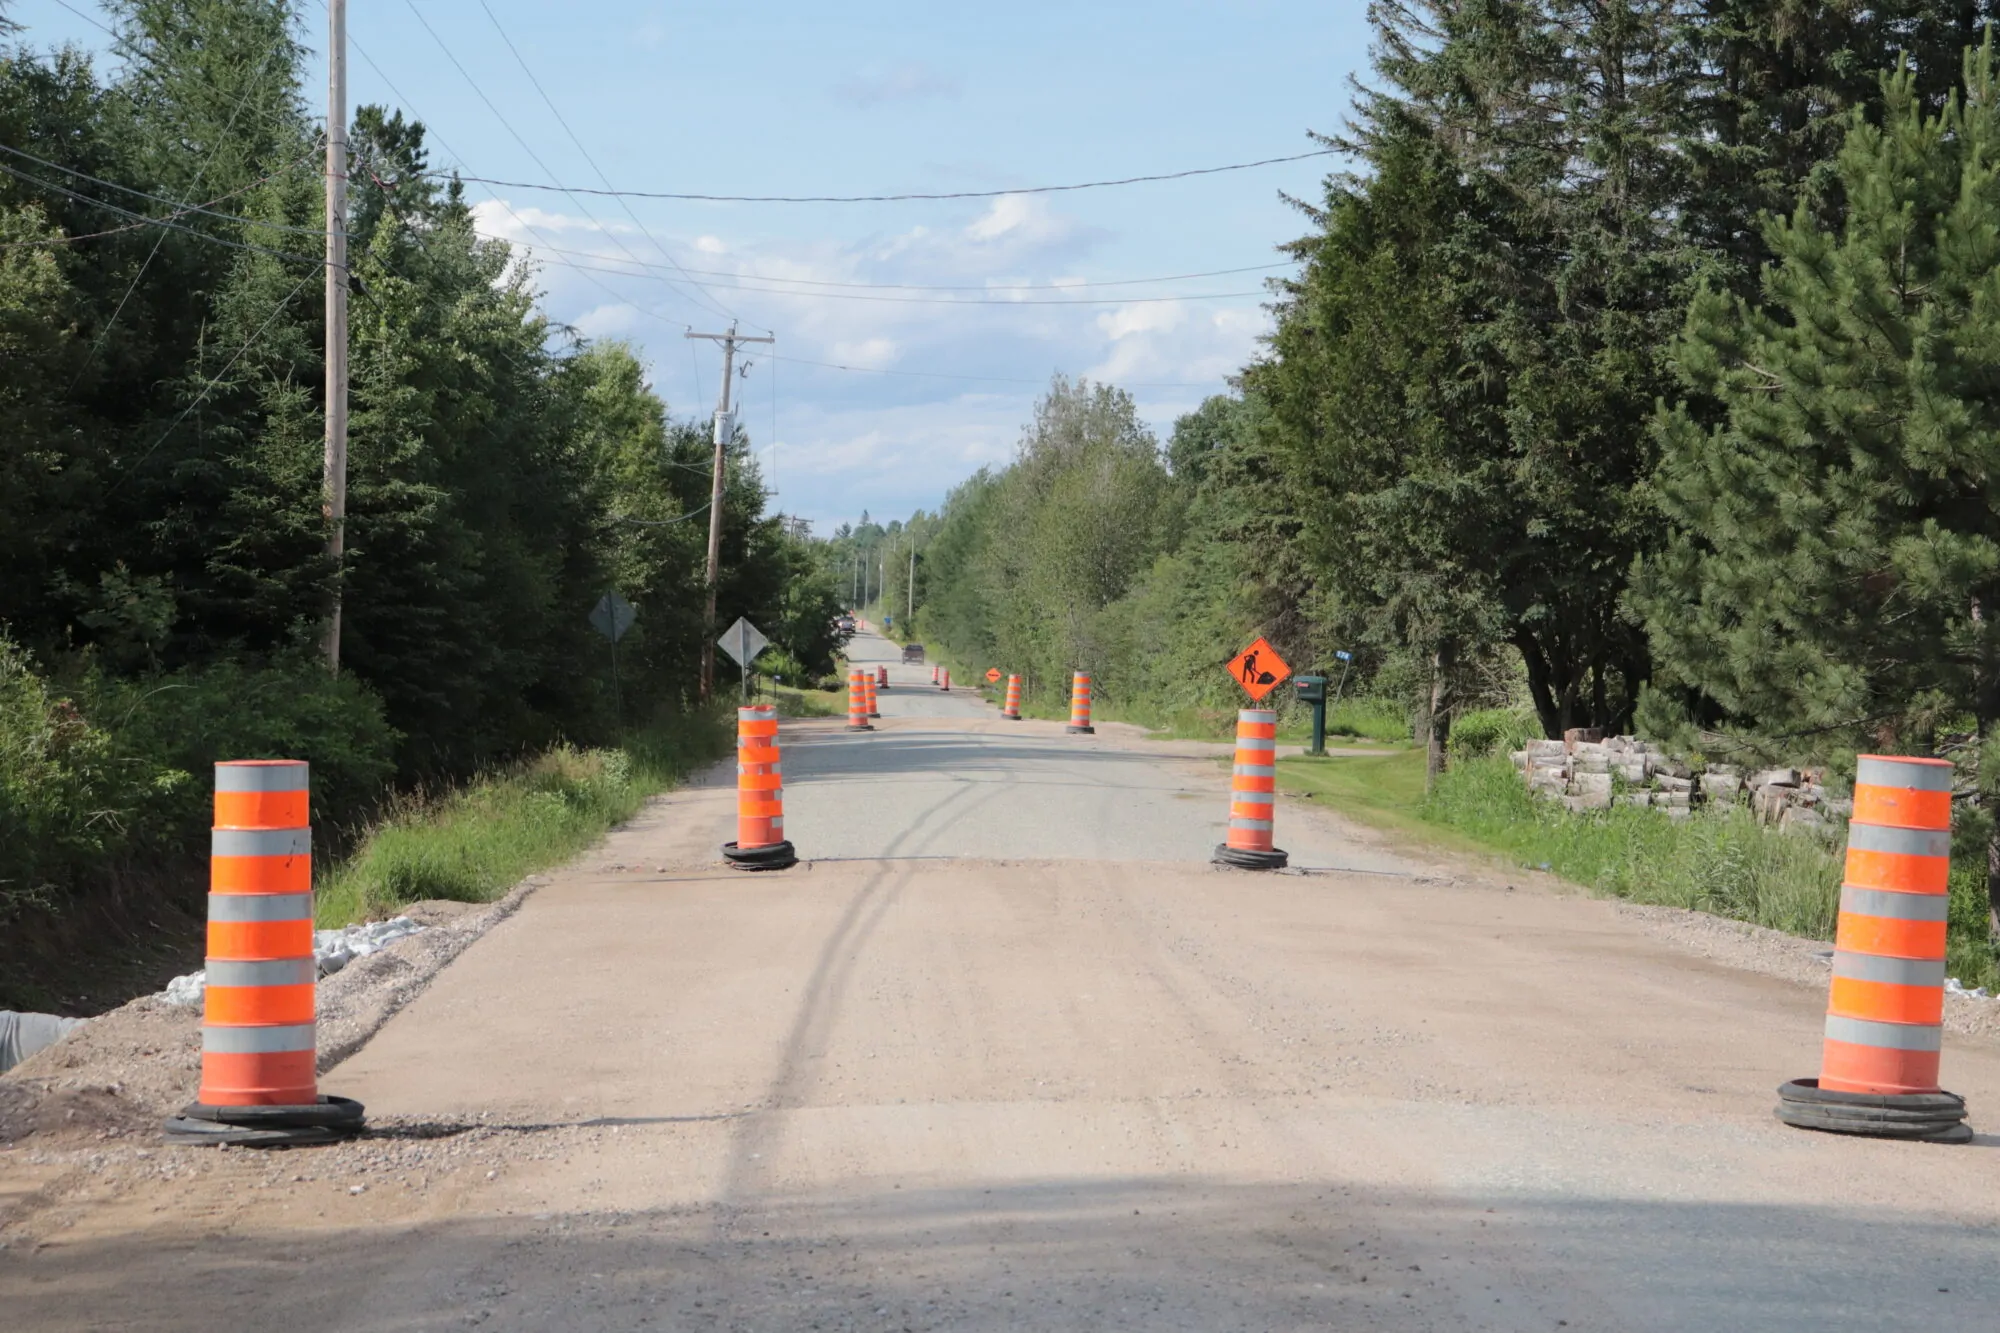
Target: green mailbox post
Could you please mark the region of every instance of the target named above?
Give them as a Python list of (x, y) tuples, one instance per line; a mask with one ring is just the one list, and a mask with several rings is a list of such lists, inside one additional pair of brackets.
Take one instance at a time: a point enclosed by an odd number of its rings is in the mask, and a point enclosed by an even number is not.
[(1306, 754), (1312, 756), (1325, 756), (1326, 687), (1328, 680), (1326, 676), (1308, 674), (1294, 677), (1298, 701), (1312, 705), (1311, 745)]

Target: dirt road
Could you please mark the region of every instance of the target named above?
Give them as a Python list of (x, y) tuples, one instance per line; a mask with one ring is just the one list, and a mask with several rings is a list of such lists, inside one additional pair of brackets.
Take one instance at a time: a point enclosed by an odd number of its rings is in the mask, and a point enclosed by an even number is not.
[[(715, 868), (732, 809), (726, 776), (663, 800), (495, 928), (323, 1085), (367, 1101), (385, 1136), (340, 1148), (274, 1155), (166, 1150), (105, 1163), (105, 1183), (15, 1229), (0, 1256), (0, 1312), (20, 1329), (1099, 1330), (1929, 1330), (1988, 1327), (2000, 1302), (2000, 1137), (1955, 1149), (1839, 1139), (1783, 1129), (1769, 1115), (1777, 1082), (1814, 1070), (1822, 994), (1701, 960), (1646, 937), (1610, 908), (1399, 855), (1313, 811), (1280, 806), (1279, 842), (1322, 873), (1262, 877), (1203, 865), (1225, 812), (1226, 770), (1192, 748), (1149, 744), (1114, 727), (1086, 739), (928, 690), (928, 669), (894, 667), (880, 732), (848, 737), (836, 721), (787, 727), (787, 828), (810, 865), (752, 877)], [(1954, 1040), (1946, 1082), (1973, 1099), (1975, 1124), (2000, 1124), (2000, 1049)]]

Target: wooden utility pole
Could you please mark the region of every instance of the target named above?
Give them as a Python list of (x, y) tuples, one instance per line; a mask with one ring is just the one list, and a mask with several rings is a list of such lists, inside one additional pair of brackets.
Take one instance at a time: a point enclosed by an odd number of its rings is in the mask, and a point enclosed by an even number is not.
[(330, 671), (339, 672), (341, 649), (348, 422), (348, 263), (345, 215), (347, 202), (346, 79), (346, 0), (327, 0), (329, 27), (325, 184), (326, 258), (325, 275), (325, 396), (324, 513), (334, 578), (331, 610), (326, 633), (325, 650)]
[(916, 553), (914, 542), (910, 548), (908, 578), (906, 592), (906, 634), (914, 634), (913, 618), (914, 614), (914, 576)]
[(720, 398), (714, 421), (714, 449), (705, 580), (706, 586), (704, 630), (700, 662), (699, 694), (704, 703), (711, 698), (713, 687), (720, 547), (727, 444), (733, 436), (734, 423), (731, 414), (731, 396), (735, 350), (739, 343), (775, 343), (774, 336), (754, 337), (739, 335), (734, 324), (727, 333), (707, 333), (687, 332), (686, 338), (710, 340), (722, 344), (724, 358)]

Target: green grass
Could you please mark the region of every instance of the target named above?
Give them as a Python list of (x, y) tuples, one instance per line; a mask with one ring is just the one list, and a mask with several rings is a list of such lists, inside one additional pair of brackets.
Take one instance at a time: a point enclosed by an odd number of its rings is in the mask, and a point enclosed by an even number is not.
[[(1545, 871), (1609, 897), (1706, 912), (1814, 939), (1831, 940), (1836, 922), (1843, 855), (1840, 844), (1804, 835), (1782, 834), (1760, 825), (1742, 808), (1699, 813), (1687, 820), (1671, 821), (1652, 809), (1625, 807), (1580, 816), (1529, 795), (1512, 765), (1502, 758), (1469, 759), (1455, 764), (1428, 797), (1423, 790), (1424, 754), (1415, 748), (1394, 755), (1281, 759), (1280, 790), (1317, 799), (1350, 817), (1431, 843), (1499, 854), (1512, 864)], [(1952, 883), (1948, 971), (1968, 987), (2000, 988), (2000, 952), (1987, 940), (1981, 864), (1974, 856), (1959, 855)]]
[(318, 927), (329, 928), (390, 915), (411, 902), (432, 898), (482, 903), (499, 897), (523, 877), (570, 859), (695, 767), (726, 754), (728, 731), (718, 717), (679, 718), (636, 737), (617, 750), (583, 750), (562, 746), (437, 798), (408, 797), (372, 829), (352, 856), (320, 877), (316, 914)]
[(845, 690), (805, 690), (787, 686), (771, 685), (767, 696), (774, 702), (781, 717), (798, 718), (845, 716), (847, 699)]

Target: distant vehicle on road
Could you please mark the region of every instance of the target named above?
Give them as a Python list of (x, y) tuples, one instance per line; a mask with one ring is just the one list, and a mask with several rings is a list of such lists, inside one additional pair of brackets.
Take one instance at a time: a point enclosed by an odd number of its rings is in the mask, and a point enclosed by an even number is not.
[(925, 662), (925, 649), (922, 643), (911, 642), (904, 645), (902, 651), (902, 661), (906, 664), (914, 663), (921, 664)]
[(854, 633), (858, 627), (856, 620), (851, 616), (843, 615), (836, 620), (835, 625), (839, 631), (850, 634)]

